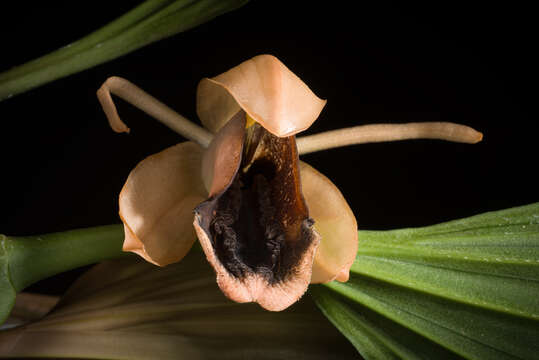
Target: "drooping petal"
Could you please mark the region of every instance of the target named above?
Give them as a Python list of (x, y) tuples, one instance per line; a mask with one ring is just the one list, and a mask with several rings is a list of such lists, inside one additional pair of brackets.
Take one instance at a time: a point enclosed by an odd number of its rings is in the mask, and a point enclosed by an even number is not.
[(240, 165), (242, 157), (243, 144), (245, 139), (245, 113), (240, 111), (226, 124), (221, 129), (216, 135), (208, 148), (204, 153), (202, 160), (202, 176), (206, 189), (211, 197), (221, 192), (230, 185), (236, 174)]
[[(194, 224), (197, 234), (208, 260), (216, 271), (218, 284), (225, 295), (237, 302), (257, 302), (263, 307), (269, 310), (279, 311), (291, 305), (303, 295), (310, 281), (314, 255), (319, 242), (319, 236), (313, 229), (311, 220), (301, 192), (298, 164), (298, 158), (294, 137), (280, 138), (269, 133), (257, 124), (249, 128), (245, 137), (245, 113), (240, 111), (241, 116), (234, 116), (216, 136), (203, 160), (207, 174), (212, 174), (212, 183), (208, 185), (211, 197), (196, 207)], [(232, 156), (231, 163), (237, 165), (232, 173), (223, 156), (225, 148), (231, 154), (240, 154), (239, 158)], [(247, 138), (245, 145), (237, 139)]]
[(321, 236), (321, 240), (314, 261), (311, 283), (325, 283), (333, 280), (342, 281), (348, 281), (350, 267), (355, 259), (358, 248), (358, 240), (357, 223), (353, 213), (339, 189), (325, 176), (304, 162), (300, 162), (300, 168), (303, 194), (309, 210), (310, 215), (315, 221), (314, 227)]
[(206, 198), (207, 194), (201, 178), (200, 171), (203, 148), (193, 142), (185, 142), (171, 147), (149, 157), (140, 162), (130, 174), (120, 194), (119, 202), (120, 206), (120, 215), (124, 224), (125, 232), (124, 251), (134, 252), (156, 265), (163, 266), (181, 260), (189, 250), (196, 239), (196, 235), (192, 226), (193, 217), (192, 213), (195, 206)]
[(279, 137), (291, 136), (309, 127), (319, 115), (326, 102), (315, 95), (300, 78), (293, 73), (275, 57), (270, 55), (260, 55), (246, 61), (224, 73), (213, 78), (204, 78), (199, 84), (197, 91), (197, 112), (204, 126), (213, 132), (217, 132), (232, 116), (242, 109), (271, 133)]

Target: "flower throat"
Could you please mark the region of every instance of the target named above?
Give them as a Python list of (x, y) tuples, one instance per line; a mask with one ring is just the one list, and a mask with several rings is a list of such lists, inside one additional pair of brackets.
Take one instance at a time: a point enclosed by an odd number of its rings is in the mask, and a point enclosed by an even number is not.
[(215, 215), (209, 225), (210, 237), (218, 259), (231, 274), (240, 279), (253, 274), (258, 274), (271, 283), (281, 282), (294, 273), (299, 259), (312, 240), (310, 231), (313, 221), (308, 216), (308, 211), (301, 193), (298, 168), (298, 158), (294, 137), (280, 138), (268, 132), (257, 123), (247, 124), (241, 164), (231, 184), (216, 200)]

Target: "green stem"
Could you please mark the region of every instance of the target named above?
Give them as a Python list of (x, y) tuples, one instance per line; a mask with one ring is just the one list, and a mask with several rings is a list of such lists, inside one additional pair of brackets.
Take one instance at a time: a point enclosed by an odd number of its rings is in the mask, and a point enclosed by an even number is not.
[(81, 71), (121, 56), (151, 43), (165, 38), (199, 25), (227, 12), (235, 9), (245, 4), (249, 0), (148, 0), (119, 18), (97, 31), (75, 42), (44, 56), (0, 74), (0, 101), (52, 81)]
[(14, 290), (18, 292), (37, 281), (65, 271), (104, 260), (118, 257), (122, 255), (123, 230), (120, 225), (111, 225), (36, 236), (20, 237), (0, 236), (0, 245), (4, 250), (7, 261), (9, 279)]

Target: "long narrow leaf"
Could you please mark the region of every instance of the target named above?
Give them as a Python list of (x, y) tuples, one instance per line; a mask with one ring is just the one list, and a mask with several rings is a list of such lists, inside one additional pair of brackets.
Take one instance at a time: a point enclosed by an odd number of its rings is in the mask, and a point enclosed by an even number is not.
[(16, 290), (11, 282), (9, 274), (8, 251), (6, 247), (5, 240), (6, 236), (0, 235), (0, 324), (2, 324), (9, 314), (14, 304), (16, 295)]
[[(373, 359), (414, 358), (527, 359), (539, 359), (539, 234), (539, 203), (526, 206), (494, 212), (429, 227), (388, 231), (359, 231), (360, 242), (358, 255), (352, 270), (351, 280), (347, 284), (332, 283), (315, 288), (312, 292), (319, 306), (330, 319), (352, 342), (364, 357)], [(365, 307), (378, 314), (369, 318), (365, 316)], [(388, 330), (391, 326), (402, 329), (394, 333)]]
[(358, 357), (355, 350), (338, 331), (333, 328), (308, 297), (283, 312), (268, 312), (253, 304), (238, 304), (227, 299), (215, 284), (215, 274), (207, 263), (201, 250), (197, 248), (179, 263), (160, 268), (138, 259), (131, 258), (106, 262), (98, 265), (81, 277), (61, 300), (56, 309), (40, 321), (21, 328), (0, 332), (0, 357), (61, 357), (101, 359), (268, 359), (354, 359)]
[(249, 0), (148, 0), (106, 26), (83, 38), (56, 51), (0, 74), (0, 101), (52, 81), (81, 71), (116, 58), (149, 44), (197, 26), (227, 12), (235, 9), (245, 4)]

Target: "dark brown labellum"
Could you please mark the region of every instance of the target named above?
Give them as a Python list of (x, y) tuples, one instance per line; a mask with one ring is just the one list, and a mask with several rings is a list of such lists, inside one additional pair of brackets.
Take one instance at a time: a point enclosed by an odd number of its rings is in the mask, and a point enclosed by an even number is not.
[[(301, 188), (298, 165), (299, 161), (294, 136), (282, 138), (277, 137), (256, 123), (247, 129), (243, 128), (245, 140), (236, 172), (222, 191), (214, 194), (195, 209), (195, 226), (199, 235), (201, 230), (210, 242), (212, 254), (222, 267), (237, 283), (249, 287), (249, 282), (259, 282), (260, 278), (269, 286), (279, 286), (287, 282), (296, 283), (298, 278), (302, 279), (299, 283), (306, 288), (309, 282), (313, 255), (319, 240), (317, 235), (312, 228), (313, 220), (309, 218), (307, 208), (301, 192)], [(258, 283), (250, 293), (262, 291)], [(245, 301), (256, 301), (260, 294), (253, 294), (253, 299)], [(300, 289), (298, 298), (306, 289)], [(226, 294), (235, 300), (234, 295)], [(218, 176), (218, 169), (214, 176)]]

